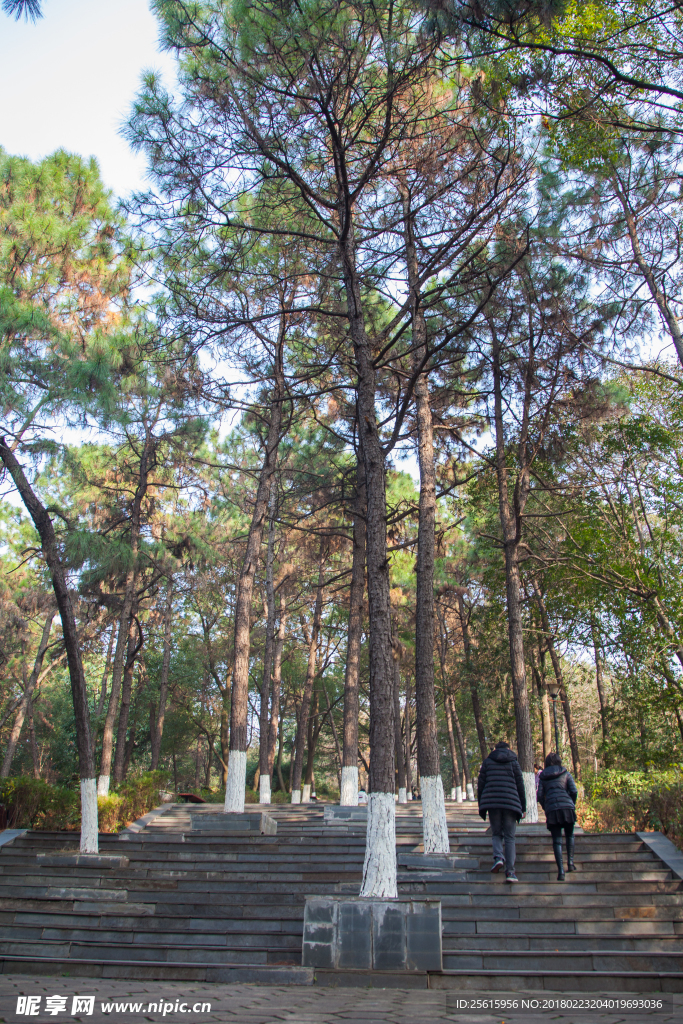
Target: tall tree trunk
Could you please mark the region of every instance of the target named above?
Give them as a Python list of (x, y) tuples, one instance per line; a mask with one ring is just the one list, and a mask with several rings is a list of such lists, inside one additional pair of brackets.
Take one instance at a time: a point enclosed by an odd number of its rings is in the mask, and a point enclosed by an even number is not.
[(545, 674), (542, 666), (544, 655), (541, 655), (541, 669), (537, 667), (532, 643), (530, 652), (532, 671), (537, 690), (540, 706), (543, 752), (544, 759), (553, 750), (551, 722), (547, 690), (545, 684)]
[(594, 653), (596, 678), (596, 685), (598, 694), (600, 710), (603, 740), (606, 744), (609, 739), (609, 733), (608, 710), (603, 681), (602, 667), (602, 663), (600, 655), (599, 642), (597, 627), (594, 617), (591, 615), (591, 630)]
[(465, 787), (468, 800), (474, 800), (474, 795), (465, 742), (453, 695), (449, 693), (448, 699), (453, 720), (462, 764)]
[(314, 759), (319, 731), (316, 727), (316, 720), (318, 715), (319, 697), (318, 691), (316, 688), (313, 693), (307, 727), (307, 755), (306, 768), (303, 777), (303, 791), (301, 802), (306, 803), (310, 802), (311, 794), (314, 783)]
[(569, 698), (565, 688), (560, 661), (556, 650), (545, 603), (536, 579), (532, 576), (532, 583), (534, 594), (540, 614), (545, 637), (545, 643), (550, 657), (557, 683), (559, 687), (560, 697), (563, 707), (573, 761), (574, 773), (577, 780), (581, 779), (581, 764), (577, 738)]
[(282, 674), (282, 659), (287, 619), (285, 595), (283, 591), (280, 596), (280, 605), (278, 633), (275, 643), (273, 669), (272, 694), (271, 710), (269, 728), (268, 751), (268, 775), (272, 778), (276, 744), (280, 731), (280, 709)]
[(244, 809), (246, 782), (247, 736), (251, 611), (254, 578), (258, 562), (271, 485), (275, 469), (282, 427), (285, 392), (284, 367), (283, 363), (286, 320), (284, 312), (281, 317), (274, 369), (275, 382), (270, 405), (270, 421), (265, 447), (264, 463), (261, 470), (245, 554), (238, 583), (235, 613), (234, 665), (232, 681), (230, 730), (230, 751), (225, 798), (225, 812), (242, 813)]
[(0, 458), (11, 476), (23, 502), (28, 511), (40, 537), (43, 555), (51, 577), (61, 621), (71, 685), (74, 710), (81, 787), (81, 829), (80, 848), (82, 853), (98, 853), (98, 820), (95, 769), (91, 741), (88, 695), (79, 644), (75, 617), (63, 567), (59, 555), (53, 524), (46, 510), (33, 491), (19, 463), (4, 438), (0, 436)]
[(283, 713), (278, 724), (278, 743), (277, 750), (276, 767), (280, 792), (284, 794), (288, 791), (287, 790), (282, 771), (283, 737), (284, 716), (285, 708), (283, 708)]
[(407, 799), (412, 801), (412, 747), (411, 724), (411, 713), (410, 709), (411, 701), (411, 692), (410, 677), (406, 677), (406, 691), (404, 717), (404, 738), (405, 748), (404, 752), (406, 781)]
[[(119, 783), (123, 780), (129, 715), (131, 703), (134, 672), (136, 657), (142, 645), (142, 634), (137, 617), (137, 600), (136, 605), (132, 610), (128, 638), (127, 654), (123, 677), (121, 693), (121, 703), (117, 731), (113, 773), (113, 779), (115, 783)], [(139, 637), (136, 643), (136, 633)]]
[(151, 746), (152, 750), (151, 771), (157, 770), (159, 763), (168, 693), (171, 652), (173, 592), (174, 581), (172, 575), (168, 575), (164, 613), (164, 639), (158, 710), (151, 733)]
[(403, 749), (403, 741), (401, 727), (400, 696), (400, 662), (397, 650), (395, 651), (394, 670), (394, 706), (395, 728), (395, 755), (397, 770), (398, 794), (398, 803), (402, 804), (407, 802), (405, 759)]
[(457, 592), (458, 611), (461, 623), (461, 628), (465, 658), (465, 668), (469, 686), (475, 723), (482, 761), (488, 756), (488, 750), (479, 695), (477, 680), (473, 672), (471, 664), (471, 645), (469, 633), (469, 626), (465, 607), (463, 593)]
[(33, 775), (34, 779), (40, 779), (40, 758), (36, 738), (32, 699), (29, 699), (27, 710), (27, 719), (33, 770)]
[[(107, 685), (116, 633), (116, 627), (112, 624), (109, 640), (98, 700), (96, 715), (98, 720), (104, 711), (107, 692)], [(97, 728), (92, 730), (92, 739), (93, 757), (95, 754), (99, 729)]]
[(327, 714), (330, 724), (334, 742), (337, 762), (337, 769), (338, 783), (341, 792), (341, 773), (342, 755), (337, 730), (332, 711), (332, 707), (330, 702), (328, 693), (323, 679), (321, 679), (321, 685), (326, 700)]
[(453, 724), (448, 695), (444, 685), (444, 712), (446, 720), (450, 753), (452, 766), (452, 784), (451, 799), (459, 803), (462, 803), (462, 787), (455, 745)]
[(318, 646), (318, 638), (322, 616), (323, 600), (323, 569), (325, 557), (323, 545), (321, 540), (318, 578), (315, 607), (311, 631), (308, 640), (308, 658), (307, 669), (298, 721), (295, 744), (295, 753), (291, 779), (291, 803), (297, 803), (301, 802), (301, 790), (304, 748), (309, 724), (309, 716), (315, 676)]
[(114, 727), (124, 674), (133, 607), (136, 595), (136, 575), (140, 536), (142, 502), (147, 491), (149, 475), (156, 463), (155, 448), (155, 439), (148, 433), (141, 455), (138, 476), (138, 481), (132, 504), (130, 534), (131, 560), (129, 569), (126, 575), (125, 588), (113, 665), (110, 698), (104, 725), (100, 770), (97, 791), (99, 795), (106, 796), (109, 792), (113, 746)]
[(412, 311), (413, 371), (417, 374), (414, 389), (420, 483), (416, 574), (415, 676), (417, 755), (423, 818), (423, 847), (425, 853), (448, 853), (450, 849), (439, 754), (434, 685), (434, 582), (436, 495), (432, 416), (427, 375), (423, 365), (427, 355), (427, 325), (420, 302), (419, 272), (408, 189), (401, 184), (405, 254)]
[(0, 777), (5, 778), (9, 776), (13, 759), (16, 751), (24, 721), (31, 705), (33, 696), (49, 641), (52, 624), (56, 612), (50, 608), (45, 618), (42, 633), (31, 674), (26, 683), (21, 703), (18, 708), (0, 773)]
[(496, 471), (498, 488), (500, 522), (503, 535), (511, 672), (516, 725), (517, 753), (524, 780), (527, 807), (526, 818), (527, 822), (537, 822), (538, 816), (534, 771), (533, 743), (526, 675), (519, 561), (519, 546), (521, 538), (521, 518), (528, 494), (529, 482), (529, 468), (522, 453), (526, 445), (526, 429), (528, 400), (525, 395), (524, 426), (520, 441), (520, 468), (511, 501), (509, 490), (509, 475), (504, 430), (500, 350), (496, 333), (492, 327), (492, 356), (494, 387), (494, 407), (496, 450)]
[(364, 465), (360, 449), (356, 469), (356, 485), (353, 533), (352, 571), (349, 598), (349, 615), (347, 631), (347, 649), (344, 691), (343, 746), (340, 800), (340, 805), (353, 806), (358, 805), (358, 761), (359, 677), (362, 629), (363, 600), (365, 585), (366, 543), (366, 520), (367, 508)]
[(365, 858), (360, 895), (364, 897), (397, 897), (395, 840), (393, 663), (391, 639), (390, 586), (387, 546), (385, 455), (381, 442), (376, 415), (376, 376), (372, 348), (365, 329), (360, 279), (357, 271), (352, 206), (345, 196), (339, 208), (340, 237), (339, 244), (345, 288), (350, 337), (353, 345), (357, 372), (357, 396), (359, 431), (364, 464), (367, 500), (366, 541), (369, 611), (370, 720), (369, 736), (371, 752)]
[(259, 733), (259, 803), (268, 805), (271, 801), (271, 778), (269, 766), (269, 733), (271, 681), (274, 645), (275, 623), (274, 560), (275, 526), (275, 509), (277, 494), (275, 477), (271, 482), (269, 522), (266, 563), (266, 594), (267, 616), (263, 677), (260, 698)]

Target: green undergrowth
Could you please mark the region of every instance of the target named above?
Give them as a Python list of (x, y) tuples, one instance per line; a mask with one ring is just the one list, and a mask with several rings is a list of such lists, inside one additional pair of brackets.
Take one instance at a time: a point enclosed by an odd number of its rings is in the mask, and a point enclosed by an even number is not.
[[(51, 831), (80, 830), (80, 788), (51, 785), (47, 782), (26, 777), (0, 779), (0, 803), (4, 804), (8, 813), (8, 827)], [(104, 832), (117, 832), (158, 805), (160, 801), (160, 792), (167, 784), (169, 774), (163, 770), (145, 773), (127, 780), (112, 790), (108, 796), (98, 798), (99, 831)]]
[(611, 769), (602, 772), (586, 785), (586, 799), (580, 802), (577, 808), (579, 823), (587, 832), (613, 832), (660, 831), (683, 850), (683, 774), (678, 764), (664, 771), (638, 772), (627, 772)]

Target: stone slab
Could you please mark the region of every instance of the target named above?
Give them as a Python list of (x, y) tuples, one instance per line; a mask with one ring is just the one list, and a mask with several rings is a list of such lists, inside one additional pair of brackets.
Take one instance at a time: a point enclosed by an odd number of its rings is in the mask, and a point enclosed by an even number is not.
[(440, 971), (442, 967), (442, 940), (441, 901), (434, 899), (362, 899), (358, 897), (307, 897), (305, 906), (302, 957), (303, 966), (324, 970), (379, 971)]
[(637, 832), (638, 837), (656, 854), (672, 872), (676, 878), (683, 880), (683, 854), (674, 843), (660, 832)]
[(347, 824), (352, 822), (367, 823), (367, 806), (349, 806), (325, 805), (324, 810), (324, 820), (325, 824)]
[(190, 813), (192, 831), (212, 832), (216, 831), (241, 832), (257, 832), (262, 835), (277, 835), (277, 822), (275, 818), (264, 812), (238, 814), (240, 813), (215, 812), (211, 814), (205, 813)]
[(25, 834), (29, 830), (25, 829), (4, 829), (0, 834), (0, 847), (4, 846), (12, 842), (17, 838)]
[(129, 866), (130, 862), (129, 857), (103, 854), (89, 854), (75, 853), (53, 854), (38, 853), (36, 859), (38, 866), (52, 866), (61, 867), (65, 866), (76, 867), (85, 867), (103, 869), (124, 868)]
[(144, 829), (150, 822), (172, 810), (176, 805), (173, 803), (165, 803), (149, 812), (138, 819), (122, 830), (118, 835), (119, 840), (125, 841)]

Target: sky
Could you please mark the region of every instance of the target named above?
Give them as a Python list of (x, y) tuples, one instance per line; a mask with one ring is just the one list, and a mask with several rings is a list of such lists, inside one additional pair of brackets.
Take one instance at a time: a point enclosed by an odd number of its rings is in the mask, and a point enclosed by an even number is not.
[(9, 153), (37, 160), (61, 147), (86, 157), (96, 156), (105, 184), (121, 197), (145, 184), (145, 157), (133, 154), (119, 132), (138, 90), (143, 71), (150, 69), (160, 71), (168, 85), (174, 84), (174, 63), (171, 55), (159, 52), (157, 22), (150, 12), (147, 0), (43, 0), (44, 17), (35, 24), (22, 19), (19, 23), (0, 12), (0, 145)]

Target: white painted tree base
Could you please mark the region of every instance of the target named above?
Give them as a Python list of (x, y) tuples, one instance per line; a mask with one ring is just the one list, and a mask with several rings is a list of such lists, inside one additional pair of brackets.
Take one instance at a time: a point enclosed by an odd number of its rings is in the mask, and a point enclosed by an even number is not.
[(457, 803), (463, 803), (463, 798), (462, 787), (456, 787), (455, 794), (455, 799)]
[(97, 796), (107, 797), (109, 795), (110, 783), (110, 775), (100, 775), (97, 781)]
[(467, 787), (467, 799), (473, 802), (475, 798), (474, 795), (473, 784), (468, 782)]
[(95, 854), (99, 853), (98, 840), (98, 806), (97, 781), (94, 777), (89, 779), (81, 779), (80, 787), (81, 795), (81, 821), (80, 852), (86, 854)]
[(271, 804), (271, 781), (269, 776), (260, 775), (259, 783), (259, 804)]
[(420, 789), (422, 801), (423, 831), (424, 854), (441, 853), (449, 853), (450, 849), (442, 777), (438, 775), (433, 777), (420, 777)]
[(311, 803), (311, 786), (307, 784), (304, 784), (301, 799), (301, 803)]
[(407, 794), (407, 799), (408, 801), (412, 801), (413, 797), (412, 796), (412, 792), (408, 793)]
[(246, 751), (231, 750), (229, 754), (228, 771), (224, 809), (226, 813), (243, 813), (245, 804), (246, 774), (247, 755)]
[(526, 798), (527, 811), (524, 820), (527, 823), (535, 823), (539, 821), (536, 793), (535, 777), (533, 772), (522, 772), (524, 783)]
[(395, 817), (394, 793), (369, 793), (365, 858), (360, 896), (364, 898), (397, 898), (397, 891)]
[(407, 803), (407, 793), (405, 787), (400, 787), (398, 791), (398, 803), (403, 804)]
[(292, 791), (291, 796), (291, 804), (301, 804), (301, 791), (297, 789)]
[(341, 776), (340, 806), (358, 806), (358, 793), (359, 787), (358, 783), (359, 775), (357, 766), (352, 766), (348, 767), (342, 767)]

